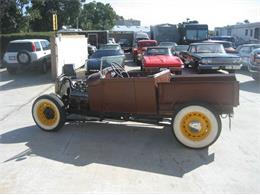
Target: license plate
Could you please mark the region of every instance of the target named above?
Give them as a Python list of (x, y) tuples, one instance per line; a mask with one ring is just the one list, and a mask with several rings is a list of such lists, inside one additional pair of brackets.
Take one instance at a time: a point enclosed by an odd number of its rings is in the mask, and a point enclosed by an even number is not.
[(16, 56), (9, 56), (9, 60), (16, 60)]

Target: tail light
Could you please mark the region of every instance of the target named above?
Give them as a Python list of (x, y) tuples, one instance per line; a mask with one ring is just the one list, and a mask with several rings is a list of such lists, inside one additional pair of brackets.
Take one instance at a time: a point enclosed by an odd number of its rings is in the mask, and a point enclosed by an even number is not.
[(36, 51), (36, 47), (34, 43), (32, 43), (32, 52), (35, 52)]

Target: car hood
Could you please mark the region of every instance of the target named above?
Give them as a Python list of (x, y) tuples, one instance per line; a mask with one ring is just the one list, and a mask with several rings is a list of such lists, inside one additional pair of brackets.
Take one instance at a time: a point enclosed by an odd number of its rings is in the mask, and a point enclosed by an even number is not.
[(239, 58), (239, 56), (234, 54), (220, 53), (197, 53), (193, 55), (199, 58)]
[(174, 56), (158, 55), (154, 56), (144, 56), (144, 65), (147, 66), (158, 66), (162, 67), (167, 66), (167, 67), (172, 66), (181, 66), (183, 63), (178, 57)]

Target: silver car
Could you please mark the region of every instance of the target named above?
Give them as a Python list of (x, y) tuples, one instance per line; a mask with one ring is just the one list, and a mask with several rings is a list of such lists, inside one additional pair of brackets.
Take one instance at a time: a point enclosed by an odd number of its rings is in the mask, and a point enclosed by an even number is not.
[(251, 72), (253, 79), (257, 80), (255, 81), (260, 81), (260, 48), (259, 48), (257, 49), (256, 49), (251, 53), (249, 62), (248, 69)]
[(243, 68), (247, 68), (250, 62), (250, 55), (252, 51), (258, 48), (260, 48), (260, 44), (245, 44), (243, 45), (239, 45), (241, 46), (237, 47), (236, 51), (239, 55), (241, 57)]

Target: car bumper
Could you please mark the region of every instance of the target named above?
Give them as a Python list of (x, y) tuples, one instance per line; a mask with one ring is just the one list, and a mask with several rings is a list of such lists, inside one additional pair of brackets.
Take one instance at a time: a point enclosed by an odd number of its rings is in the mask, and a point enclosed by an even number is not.
[(237, 70), (241, 69), (242, 65), (243, 64), (235, 65), (213, 65), (203, 64), (199, 64), (198, 69), (201, 70), (217, 70), (221, 69), (226, 70)]
[(35, 67), (40, 66), (38, 65), (42, 64), (43, 61), (36, 61), (29, 63), (31, 64), (22, 65), (24, 64), (14, 63), (9, 63), (4, 60), (3, 59), (3, 64), (5, 67), (16, 68), (22, 68)]
[(157, 72), (161, 71), (165, 69), (168, 69), (172, 72), (178, 72), (182, 71), (182, 67), (143, 67), (143, 70), (146, 72)]

